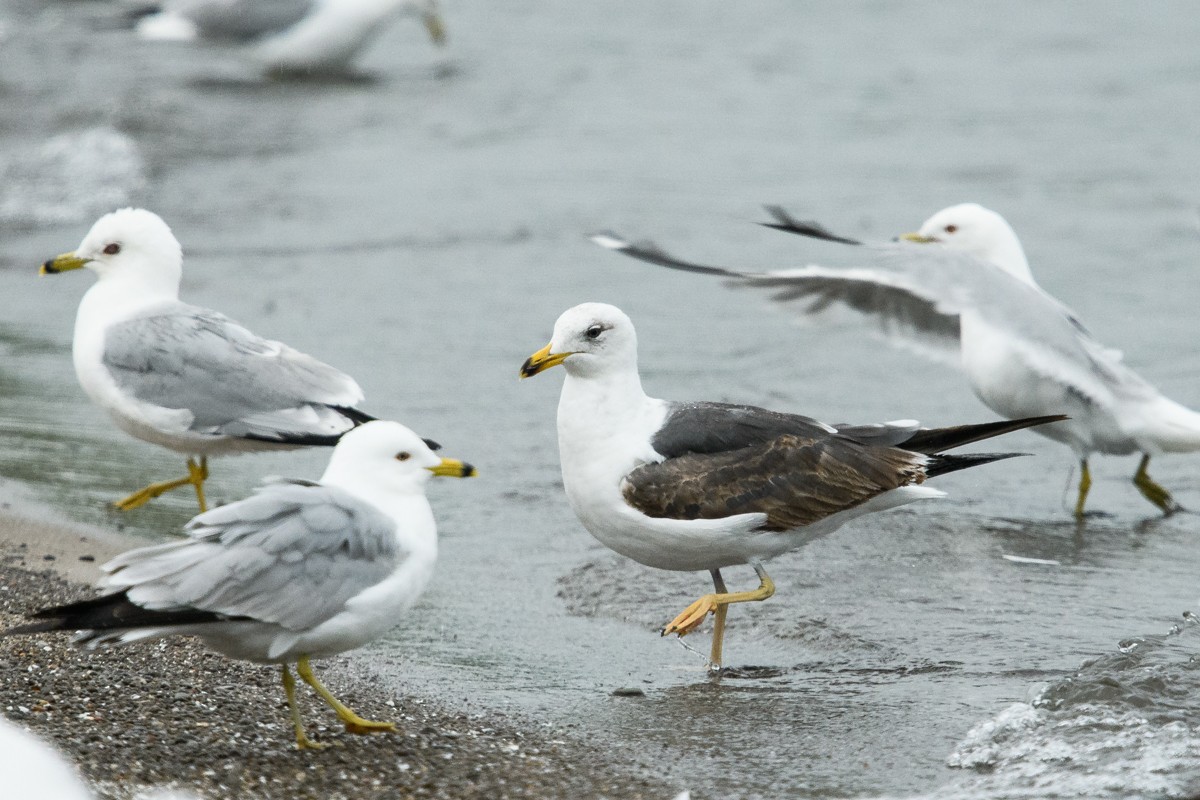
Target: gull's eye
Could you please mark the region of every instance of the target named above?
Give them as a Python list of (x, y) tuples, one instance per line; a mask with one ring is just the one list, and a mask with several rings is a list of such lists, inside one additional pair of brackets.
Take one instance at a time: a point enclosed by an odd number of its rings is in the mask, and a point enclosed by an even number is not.
[(395, 456), (396, 460), (401, 461), (408, 461), (411, 457), (411, 453), (404, 451), (402, 451)]
[(953, 224), (945, 225), (944, 231), (948, 234), (953, 234), (958, 230), (958, 226)]
[(103, 253), (107, 255), (115, 255), (119, 253), (121, 249), (120, 245), (117, 243), (109, 243), (103, 248)]
[(586, 329), (585, 334), (588, 339), (596, 340), (603, 333), (604, 327), (600, 324), (594, 324)]

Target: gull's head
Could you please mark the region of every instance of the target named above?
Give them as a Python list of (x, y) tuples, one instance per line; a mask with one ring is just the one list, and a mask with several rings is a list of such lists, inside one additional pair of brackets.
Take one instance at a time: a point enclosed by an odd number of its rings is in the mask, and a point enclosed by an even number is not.
[(359, 486), (378, 486), (390, 491), (421, 491), (428, 479), (434, 476), (470, 477), (476, 474), (474, 466), (458, 460), (440, 457), (435, 451), (440, 446), (419, 436), (404, 425), (393, 421), (375, 420), (359, 426), (343, 435), (334, 449), (322, 481), (338, 484), (349, 489)]
[(962, 252), (992, 264), (1029, 283), (1034, 283), (1023, 249), (1015, 232), (1001, 215), (975, 203), (964, 203), (941, 210), (924, 222), (917, 233), (903, 234), (900, 239), (917, 243), (938, 243), (950, 250)]
[(615, 371), (637, 370), (637, 341), (633, 323), (626, 314), (614, 306), (601, 303), (584, 303), (567, 310), (557, 320), (550, 343), (527, 359), (520, 371), (521, 378), (530, 377), (560, 364), (574, 377), (595, 377)]
[(157, 215), (145, 209), (126, 208), (102, 216), (92, 227), (76, 250), (45, 261), (40, 274), (53, 274), (85, 267), (94, 271), (102, 279), (117, 276), (127, 277), (141, 283), (178, 288), (182, 267), (182, 253), (180, 245), (165, 222)]

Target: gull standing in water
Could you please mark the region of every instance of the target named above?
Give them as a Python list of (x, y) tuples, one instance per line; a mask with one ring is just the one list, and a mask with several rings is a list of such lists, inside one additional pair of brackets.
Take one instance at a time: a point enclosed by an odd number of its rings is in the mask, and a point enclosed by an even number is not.
[(307, 737), (294, 696), (294, 683), (289, 664), (334, 710), (349, 732), (357, 734), (396, 730), (394, 724), (363, 719), (339, 701), (313, 675), (309, 661), (360, 647), (394, 627), (423, 591), (432, 574), (437, 552), (436, 524), (423, 489), (431, 476), (469, 477), (476, 472), (470, 464), (437, 456), (424, 440), (399, 423), (373, 420), (346, 434), (335, 448), (321, 481), (279, 480), (268, 484), (248, 498), (199, 515), (185, 526), (189, 539), (130, 551), (105, 564), (101, 588), (113, 590), (102, 597), (34, 612), (35, 622), (6, 631), (2, 635), (79, 630), (76, 643), (90, 649), (173, 635), (191, 635), (230, 658), (279, 665), (299, 749), (322, 747)]
[[(650, 567), (678, 571), (709, 570), (716, 591), (695, 601), (661, 630), (682, 636), (697, 628), (709, 613), (716, 614), (709, 668), (720, 670), (725, 617), (728, 604), (768, 599), (775, 591), (763, 562), (828, 534), (853, 518), (944, 494), (923, 484), (926, 479), (1017, 454), (945, 455), (942, 451), (1020, 429), (1063, 419), (1057, 416), (925, 430), (910, 420), (873, 425), (834, 427), (803, 416), (738, 405), (704, 402), (670, 402), (646, 396), (638, 372), (636, 334), (631, 320), (615, 306), (589, 302), (567, 310), (557, 320), (551, 342), (523, 363), (521, 377), (530, 377), (561, 363), (566, 372), (556, 420), (563, 482), (570, 505), (585, 527), (607, 547)], [(720, 569), (743, 563), (755, 568), (760, 586), (749, 592), (727, 592)]]
[(182, 269), (182, 247), (160, 217), (144, 209), (123, 209), (100, 217), (75, 251), (44, 262), (42, 274), (54, 274), (85, 267), (97, 274), (97, 282), (85, 293), (77, 312), (72, 356), (78, 380), (94, 404), (106, 410), (119, 428), (138, 438), (188, 455), (187, 477), (153, 484), (114, 503), (119, 510), (135, 509), (167, 491), (191, 484), (195, 489), (201, 511), (207, 510), (203, 485), (208, 476), (207, 456), (313, 445), (333, 446), (345, 432), (372, 418), (354, 407), (364, 399), (358, 384), (347, 375), (280, 342), (263, 339), (220, 313), (183, 303), (178, 298)]
[[(600, 245), (661, 266), (727, 277), (737, 284), (772, 289), (778, 301), (803, 303), (802, 313), (814, 314), (838, 303), (875, 318), (888, 337), (946, 361), (950, 357), (962, 367), (974, 392), (988, 407), (1009, 419), (1062, 412), (1070, 419), (1034, 430), (1069, 447), (1080, 461), (1081, 473), (1074, 513), (1081, 520), (1092, 481), (1088, 460), (1092, 453), (1143, 455), (1132, 481), (1144, 497), (1167, 515), (1183, 509), (1146, 471), (1152, 455), (1200, 450), (1200, 415), (1166, 397), (1122, 362), (1121, 353), (1099, 344), (1073, 312), (1037, 285), (1015, 232), (999, 214), (971, 202), (947, 208), (930, 217), (916, 233), (902, 235), (897, 242), (870, 246), (871, 266), (838, 269), (816, 265), (766, 272), (747, 272), (696, 264), (672, 257), (651, 243), (631, 243), (609, 233), (592, 237)], [(768, 227), (847, 245), (863, 245), (857, 240), (835, 235), (815, 223), (798, 221), (779, 208), (769, 208), (775, 219)]]

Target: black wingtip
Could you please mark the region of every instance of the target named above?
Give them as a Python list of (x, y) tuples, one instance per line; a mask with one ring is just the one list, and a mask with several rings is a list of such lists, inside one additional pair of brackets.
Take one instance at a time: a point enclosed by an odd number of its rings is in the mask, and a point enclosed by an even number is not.
[(775, 221), (758, 223), (766, 227), (816, 239), (857, 246), (862, 245), (861, 241), (834, 234), (815, 221), (805, 221), (796, 219), (782, 207), (777, 205), (768, 205), (763, 208)]
[(1020, 430), (1070, 419), (1065, 415), (1047, 415), (1042, 416), (942, 428), (917, 430), (913, 436), (898, 445), (903, 449), (926, 454), (933, 454)]
[(715, 275), (732, 278), (744, 278), (744, 274), (734, 270), (689, 262), (671, 255), (652, 241), (644, 240), (631, 242), (612, 232), (603, 232), (590, 236), (591, 241), (605, 248), (645, 262), (677, 270), (702, 274)]
[(1015, 452), (1011, 453), (990, 453), (955, 455), (947, 454), (933, 455), (925, 470), (926, 477), (933, 477), (998, 461), (1016, 457), (1023, 457), (1031, 454)]

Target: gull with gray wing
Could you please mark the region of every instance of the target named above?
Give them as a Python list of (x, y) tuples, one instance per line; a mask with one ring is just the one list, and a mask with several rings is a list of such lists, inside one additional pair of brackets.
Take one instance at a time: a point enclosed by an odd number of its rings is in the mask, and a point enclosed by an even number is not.
[[(699, 626), (710, 612), (716, 615), (709, 668), (720, 670), (725, 617), (728, 604), (768, 599), (775, 590), (763, 562), (828, 534), (856, 517), (944, 494), (923, 484), (928, 478), (1005, 458), (1015, 454), (948, 455), (942, 451), (1021, 429), (1063, 419), (1055, 416), (927, 430), (910, 420), (875, 425), (831, 426), (807, 417), (748, 406), (701, 402), (670, 402), (646, 396), (638, 372), (636, 334), (631, 320), (615, 306), (588, 302), (565, 311), (556, 322), (551, 343), (528, 358), (520, 372), (526, 378), (561, 364), (566, 371), (557, 418), (561, 470), (568, 501), (586, 529), (610, 549), (648, 566), (668, 570), (709, 570), (716, 591), (697, 600), (661, 630), (683, 636)], [(760, 586), (749, 592), (727, 592), (720, 569), (744, 563), (755, 568)]]
[(158, 215), (142, 209), (123, 209), (100, 217), (75, 251), (46, 261), (41, 274), (53, 274), (88, 267), (98, 278), (80, 302), (74, 331), (73, 358), (77, 378), (92, 402), (107, 412), (118, 427), (135, 437), (187, 455), (187, 477), (153, 484), (114, 503), (121, 511), (136, 508), (167, 491), (192, 485), (202, 512), (206, 507), (203, 485), (208, 476), (207, 456), (305, 446), (333, 446), (345, 432), (372, 418), (356, 408), (364, 396), (353, 378), (280, 342), (264, 339), (219, 313), (178, 300), (183, 255), (178, 241)]
[(321, 747), (306, 735), (296, 703), (290, 666), (333, 708), (349, 732), (359, 734), (394, 730), (394, 724), (363, 719), (339, 701), (316, 678), (308, 661), (361, 647), (395, 626), (423, 591), (431, 577), (437, 553), (436, 525), (423, 488), (433, 475), (468, 477), (475, 473), (470, 464), (437, 456), (424, 440), (399, 423), (373, 420), (346, 434), (334, 449), (321, 481), (278, 480), (261, 488), (251, 497), (198, 515), (185, 528), (189, 539), (128, 551), (104, 565), (103, 596), (32, 613), (36, 621), (0, 635), (79, 630), (75, 643), (90, 649), (176, 635), (198, 636), (209, 647), (231, 658), (279, 665), (299, 748)]
[[(651, 243), (631, 243), (611, 233), (592, 237), (602, 246), (657, 265), (729, 278), (734, 284), (770, 289), (779, 302), (796, 303), (803, 314), (811, 315), (840, 304), (875, 320), (891, 342), (913, 346), (920, 352), (962, 367), (975, 394), (990, 408), (1008, 419), (1062, 412), (1070, 419), (1034, 430), (1071, 448), (1082, 465), (1074, 513), (1081, 520), (1092, 481), (1088, 461), (1091, 454), (1142, 454), (1133, 482), (1142, 495), (1167, 515), (1182, 508), (1146, 471), (1152, 455), (1200, 451), (1200, 414), (1168, 398), (1122, 362), (1122, 354), (1099, 343), (1072, 311), (1036, 284), (1017, 235), (1002, 216), (974, 203), (948, 207), (929, 218), (916, 233), (902, 235), (897, 242), (863, 247), (870, 257), (870, 266), (843, 268), (814, 265), (764, 272), (748, 272), (698, 264), (673, 257)], [(775, 220), (767, 226), (812, 238), (858, 246), (860, 241), (834, 235), (816, 223), (797, 220), (780, 209), (770, 208)]]

